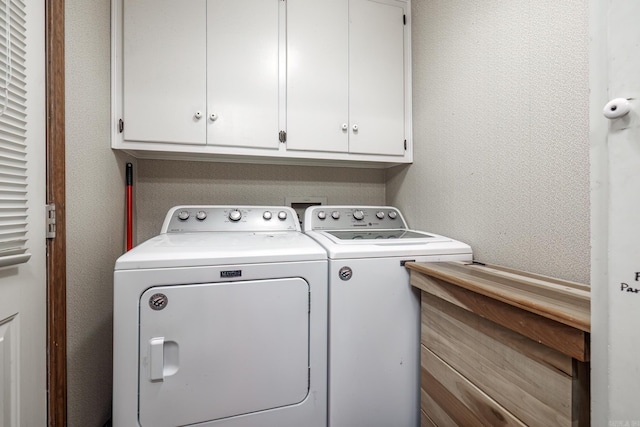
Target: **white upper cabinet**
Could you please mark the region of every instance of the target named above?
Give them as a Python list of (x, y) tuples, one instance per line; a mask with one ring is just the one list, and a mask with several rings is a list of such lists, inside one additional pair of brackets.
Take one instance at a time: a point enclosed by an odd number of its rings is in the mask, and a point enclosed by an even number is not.
[(349, 48), (348, 44), (349, 24), (349, 0), (288, 0), (287, 11), (287, 143), (288, 149), (301, 150), (340, 152), (348, 152), (349, 98)]
[(405, 148), (405, 112), (404, 27), (405, 16), (403, 8), (398, 2), (391, 4), (368, 0), (349, 0), (349, 16), (350, 20), (349, 37), (349, 121), (350, 126), (349, 151), (353, 153), (365, 153), (395, 155), (403, 155)]
[(287, 148), (297, 150), (325, 151), (402, 156), (405, 151), (405, 3), (395, 1), (347, 0), (288, 0), (287, 17), (287, 50), (288, 54), (287, 87)]
[[(193, 0), (186, 2), (171, 0), (124, 0), (123, 41), (124, 71), (122, 99), (124, 103), (122, 114), (124, 135), (125, 140), (153, 142), (157, 141), (185, 144), (206, 144), (206, 138), (206, 75), (207, 71), (206, 52), (206, 0)], [(200, 111), (201, 119), (196, 117)]]
[(277, 1), (251, 0), (124, 0), (124, 17), (123, 39), (124, 49), (123, 107), (124, 140), (135, 141), (192, 144), (206, 144), (279, 149), (278, 94), (279, 5)]
[(112, 109), (113, 119), (112, 148), (124, 150), (139, 158), (207, 159), (224, 161), (386, 167), (412, 161), (409, 1), (402, 0), (112, 0)]
[(278, 70), (279, 60), (279, 5), (277, 0), (209, 0), (207, 4), (207, 98), (208, 102), (207, 137), (211, 144), (233, 146), (269, 148), (277, 150), (279, 146), (279, 125), (278, 118), (279, 96)]

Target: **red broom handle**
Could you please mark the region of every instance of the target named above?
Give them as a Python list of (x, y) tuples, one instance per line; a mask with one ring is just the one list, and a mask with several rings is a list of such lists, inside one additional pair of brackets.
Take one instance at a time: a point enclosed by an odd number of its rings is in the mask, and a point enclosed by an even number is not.
[(126, 212), (127, 216), (126, 221), (126, 250), (128, 251), (132, 249), (133, 245), (133, 201), (133, 184), (132, 167), (132, 163), (126, 163)]

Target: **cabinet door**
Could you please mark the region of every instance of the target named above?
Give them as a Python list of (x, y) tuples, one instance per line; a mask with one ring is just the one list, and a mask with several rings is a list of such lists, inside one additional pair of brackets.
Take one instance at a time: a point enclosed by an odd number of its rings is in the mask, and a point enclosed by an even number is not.
[(350, 129), (349, 152), (356, 153), (395, 155), (403, 155), (405, 135), (404, 44), (404, 7), (397, 2), (381, 2), (366, 0), (349, 0), (349, 15), (350, 19), (349, 36), (349, 83)]
[(287, 0), (287, 149), (340, 152), (348, 152), (348, 130), (342, 128), (348, 124), (348, 0)]
[(235, 146), (279, 149), (278, 133), (279, 77), (278, 73), (279, 33), (279, 0), (210, 0), (207, 4), (207, 98), (208, 105), (207, 132), (207, 144)]
[[(124, 0), (123, 20), (123, 115), (125, 140), (193, 144), (206, 144), (206, 0), (193, 0), (186, 2), (175, 0)], [(198, 111), (202, 114), (200, 119), (195, 116)]]

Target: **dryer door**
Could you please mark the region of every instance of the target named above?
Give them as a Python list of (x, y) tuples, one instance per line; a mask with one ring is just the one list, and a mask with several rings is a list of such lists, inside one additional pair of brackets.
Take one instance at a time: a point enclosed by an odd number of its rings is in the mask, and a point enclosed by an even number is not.
[(139, 377), (139, 419), (141, 426), (172, 426), (192, 424), (295, 404), (304, 400), (308, 394), (309, 338), (309, 286), (305, 280), (298, 278), (154, 287), (144, 292), (140, 300), (139, 346), (140, 352)]

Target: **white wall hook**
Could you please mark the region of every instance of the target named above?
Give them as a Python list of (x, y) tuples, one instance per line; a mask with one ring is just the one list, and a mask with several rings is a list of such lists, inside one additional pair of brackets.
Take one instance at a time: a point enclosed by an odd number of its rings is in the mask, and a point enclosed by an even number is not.
[(631, 105), (628, 99), (622, 98), (617, 98), (610, 101), (606, 104), (604, 108), (603, 113), (605, 117), (612, 120), (620, 118), (624, 116), (630, 112)]

